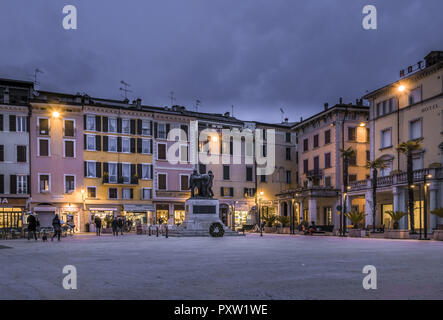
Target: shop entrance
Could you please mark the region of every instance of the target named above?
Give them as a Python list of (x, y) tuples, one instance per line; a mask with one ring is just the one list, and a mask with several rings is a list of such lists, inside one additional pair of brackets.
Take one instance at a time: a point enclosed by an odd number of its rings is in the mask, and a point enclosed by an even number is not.
[(174, 205), (174, 223), (177, 225), (179, 225), (184, 222), (185, 218), (185, 206), (183, 205)]
[(160, 220), (161, 222), (161, 224), (166, 224), (168, 223), (169, 215), (169, 205), (167, 204), (157, 204), (156, 207), (156, 224), (160, 224)]
[(23, 210), (20, 208), (0, 208), (0, 229), (10, 229), (8, 228), (16, 229), (20, 229), (22, 228), (23, 220)]

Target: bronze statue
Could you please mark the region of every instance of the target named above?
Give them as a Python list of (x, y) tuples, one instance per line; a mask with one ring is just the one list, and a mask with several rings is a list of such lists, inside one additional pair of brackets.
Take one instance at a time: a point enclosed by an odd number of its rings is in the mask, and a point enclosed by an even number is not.
[[(212, 171), (209, 171), (208, 174), (199, 174), (197, 170), (194, 170), (191, 176), (190, 177), (190, 181), (189, 183), (191, 191), (191, 198), (197, 197), (202, 198), (211, 198), (214, 196), (212, 188), (214, 175), (213, 175)], [(197, 195), (196, 196), (195, 189), (199, 190)]]

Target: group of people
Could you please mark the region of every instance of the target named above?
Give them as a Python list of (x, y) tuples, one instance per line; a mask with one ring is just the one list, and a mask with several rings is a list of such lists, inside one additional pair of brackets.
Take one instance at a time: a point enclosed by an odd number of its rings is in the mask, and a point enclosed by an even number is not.
[[(122, 235), (123, 235), (123, 231), (125, 224), (125, 223), (121, 217), (114, 217), (111, 223), (112, 230), (114, 236)], [(101, 235), (102, 227), (102, 220), (97, 215), (94, 219), (94, 223), (96, 228), (96, 235), (99, 236)], [(132, 226), (132, 222), (133, 221), (130, 220), (126, 221), (126, 227), (128, 231), (131, 230)]]
[[(37, 240), (37, 231), (40, 227), (40, 223), (39, 218), (32, 214), (30, 215), (29, 215), (27, 219), (28, 227), (27, 226), (28, 234), (28, 240), (30, 240), (31, 236), (32, 233), (35, 240), (36, 242)], [(54, 229), (53, 235), (51, 238), (51, 242), (56, 237), (57, 237), (59, 242), (61, 240), (62, 226), (62, 222), (59, 217), (57, 213), (52, 221), (53, 231)]]

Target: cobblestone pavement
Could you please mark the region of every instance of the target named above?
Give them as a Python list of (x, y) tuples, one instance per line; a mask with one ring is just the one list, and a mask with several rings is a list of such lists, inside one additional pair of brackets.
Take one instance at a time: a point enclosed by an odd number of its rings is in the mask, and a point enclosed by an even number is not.
[[(429, 241), (425, 242), (377, 239), (360, 239), (279, 235), (263, 235), (250, 234), (245, 237), (201, 238), (172, 238), (126, 235), (115, 238), (111, 236), (78, 235), (47, 243), (23, 240), (0, 241), (0, 299), (7, 299), (443, 299), (443, 242)], [(78, 279), (77, 290), (65, 290), (62, 285), (64, 275), (61, 271), (66, 264), (76, 266)], [(366, 275), (361, 272), (365, 265), (373, 265), (377, 268), (378, 290), (365, 290), (361, 284)]]

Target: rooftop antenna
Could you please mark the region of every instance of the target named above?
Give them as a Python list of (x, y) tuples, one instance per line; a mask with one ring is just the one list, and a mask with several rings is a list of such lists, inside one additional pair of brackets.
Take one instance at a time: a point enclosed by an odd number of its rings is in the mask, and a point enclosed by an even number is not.
[(175, 92), (171, 91), (169, 97), (171, 101), (171, 108), (174, 104), (174, 101), (176, 101), (176, 99), (174, 95), (174, 93)]
[(37, 67), (34, 71), (34, 87), (38, 86), (36, 85), (40, 85), (41, 84), (37, 81), (37, 77), (38, 73), (42, 73), (43, 74), (44, 72), (38, 68)]
[(195, 109), (197, 113), (198, 111), (198, 107), (201, 103), (201, 102), (198, 98), (195, 103)]
[(130, 84), (127, 83), (123, 80), (121, 80), (120, 82), (124, 87), (122, 88), (121, 86), (119, 90), (123, 92), (124, 92), (124, 97), (126, 101), (127, 99), (127, 93), (129, 92), (133, 92), (127, 88), (130, 87)]
[(280, 108), (280, 110), (282, 118), (282, 124), (284, 121), (284, 112), (283, 108)]

